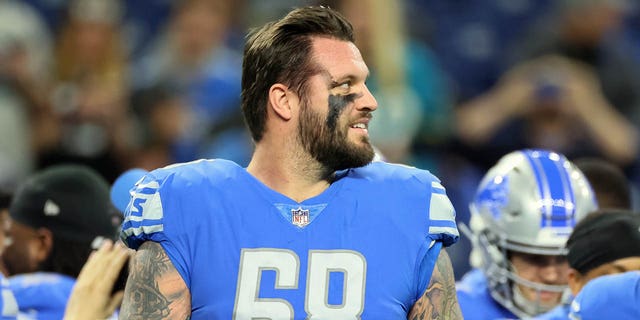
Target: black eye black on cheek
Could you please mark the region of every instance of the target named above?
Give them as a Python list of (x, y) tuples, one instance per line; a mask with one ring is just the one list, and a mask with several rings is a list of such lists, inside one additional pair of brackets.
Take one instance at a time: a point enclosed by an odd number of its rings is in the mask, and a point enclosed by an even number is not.
[(353, 103), (358, 96), (357, 94), (350, 94), (346, 95), (329, 95), (328, 101), (329, 105), (329, 110), (327, 118), (327, 124), (331, 129), (335, 129), (337, 123), (337, 119), (342, 112), (349, 104)]

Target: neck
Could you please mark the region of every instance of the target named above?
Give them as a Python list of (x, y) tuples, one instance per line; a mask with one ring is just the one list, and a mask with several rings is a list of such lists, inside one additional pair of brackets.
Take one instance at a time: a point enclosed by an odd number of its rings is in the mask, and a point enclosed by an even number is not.
[(278, 146), (272, 146), (262, 143), (258, 143), (247, 170), (251, 174), (257, 179), (272, 189), (300, 203), (305, 200), (318, 195), (328, 188), (331, 183), (333, 172), (324, 167), (307, 153), (300, 154), (300, 148), (283, 148), (282, 145)]

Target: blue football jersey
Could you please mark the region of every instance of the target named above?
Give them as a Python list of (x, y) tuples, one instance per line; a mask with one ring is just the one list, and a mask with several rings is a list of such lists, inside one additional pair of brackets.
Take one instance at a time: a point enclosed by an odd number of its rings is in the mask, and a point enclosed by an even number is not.
[(569, 319), (574, 320), (629, 319), (640, 319), (640, 271), (632, 271), (624, 273), (600, 276), (588, 282), (577, 295), (571, 305)]
[(258, 318), (291, 319), (405, 319), (412, 306), (425, 290), (441, 247), (453, 244), (458, 238), (454, 209), (438, 179), (426, 171), (399, 165), (376, 162), (361, 168), (346, 170), (336, 174), (336, 179), (322, 194), (301, 202), (297, 202), (269, 188), (235, 163), (223, 160), (202, 160), (154, 170), (134, 186), (132, 198), (126, 210), (121, 236), (130, 247), (136, 249), (146, 240), (160, 243), (190, 290), (192, 319), (245, 319)]
[(74, 278), (64, 275), (53, 273), (38, 272), (38, 273), (21, 274), (8, 278), (10, 287), (14, 294), (16, 299), (20, 314), (20, 319), (29, 319), (58, 320), (63, 318), (66, 305), (75, 282)]
[(0, 273), (0, 291), (1, 295), (0, 304), (0, 319), (5, 320), (9, 320), (16, 319), (18, 315), (18, 306), (14, 295), (10, 288), (8, 280)]
[(482, 270), (476, 268), (468, 272), (456, 285), (458, 300), (464, 319), (469, 320), (484, 320), (507, 319), (515, 319), (519, 318), (492, 298), (488, 286), (487, 279)]

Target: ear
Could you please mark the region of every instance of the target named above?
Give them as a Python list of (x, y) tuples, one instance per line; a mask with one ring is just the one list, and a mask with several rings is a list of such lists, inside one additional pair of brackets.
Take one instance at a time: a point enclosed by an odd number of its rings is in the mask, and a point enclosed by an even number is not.
[(39, 264), (46, 260), (50, 254), (52, 250), (54, 241), (52, 232), (46, 228), (40, 228), (36, 230), (38, 243), (36, 249), (35, 258)]
[(581, 289), (583, 285), (583, 278), (581, 274), (576, 270), (572, 268), (570, 268), (568, 274), (568, 284), (573, 296), (577, 295)]
[(281, 118), (286, 121), (290, 120), (293, 115), (292, 109), (293, 103), (297, 102), (293, 99), (294, 95), (292, 95), (287, 86), (283, 85), (285, 84), (275, 83), (269, 90), (269, 103), (274, 112)]

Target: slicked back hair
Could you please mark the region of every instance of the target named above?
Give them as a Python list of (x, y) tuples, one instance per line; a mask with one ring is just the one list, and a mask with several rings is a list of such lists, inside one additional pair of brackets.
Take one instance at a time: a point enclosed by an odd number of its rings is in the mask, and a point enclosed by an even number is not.
[(248, 35), (244, 50), (242, 73), (242, 96), (241, 105), (245, 121), (255, 142), (260, 141), (264, 134), (267, 115), (267, 107), (268, 93), (271, 86), (276, 83), (281, 83), (287, 86), (300, 97), (304, 100), (308, 90), (307, 81), (310, 77), (322, 71), (311, 62), (312, 37), (326, 37), (350, 42), (354, 42), (353, 29), (351, 24), (343, 15), (332, 9), (320, 6), (309, 6), (295, 9), (279, 20), (268, 23), (262, 27), (254, 30)]

